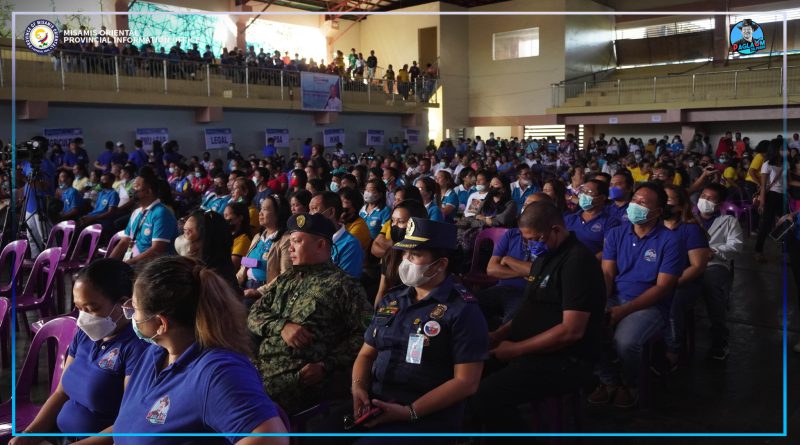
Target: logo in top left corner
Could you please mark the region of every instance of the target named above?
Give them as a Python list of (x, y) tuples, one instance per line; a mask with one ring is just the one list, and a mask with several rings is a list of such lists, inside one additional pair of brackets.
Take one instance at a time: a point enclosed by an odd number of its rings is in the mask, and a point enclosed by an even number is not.
[(47, 55), (56, 49), (59, 41), (59, 31), (55, 24), (47, 20), (41, 19), (37, 19), (27, 26), (24, 33), (24, 40), (28, 48), (32, 51), (40, 55)]

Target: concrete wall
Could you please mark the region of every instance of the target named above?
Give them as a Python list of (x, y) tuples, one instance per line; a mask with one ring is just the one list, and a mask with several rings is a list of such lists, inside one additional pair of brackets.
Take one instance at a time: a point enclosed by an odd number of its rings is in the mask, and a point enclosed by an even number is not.
[[(383, 15), (369, 16), (360, 22), (360, 44), (355, 46), (357, 51), (363, 52), (365, 59), (369, 54), (369, 50), (374, 50), (380, 67), (385, 67), (392, 63), (395, 74), (404, 63), (410, 63), (418, 58), (418, 29), (430, 27), (439, 27), (440, 18), (438, 14), (440, 5), (436, 2), (397, 10), (399, 12), (409, 11), (434, 13), (429, 15)], [(417, 61), (424, 67), (427, 62)], [(348, 54), (351, 47), (347, 47), (345, 54)], [(346, 22), (342, 22), (340, 26), (344, 27)], [(440, 46), (438, 53), (442, 54)], [(441, 37), (441, 28), (439, 32)]]
[[(551, 101), (550, 84), (564, 80), (564, 59), (565, 55), (563, 34), (566, 20), (562, 15), (533, 16), (529, 15), (503, 16), (469, 16), (469, 117), (539, 115), (544, 114)], [(540, 40), (539, 56), (520, 59), (493, 61), (492, 46), (493, 33), (525, 29), (539, 26)], [(532, 1), (512, 0), (507, 2), (470, 9), (474, 11), (525, 11), (531, 9)], [(564, 0), (536, 4), (536, 9), (560, 11), (565, 8)]]
[[(727, 131), (740, 131), (743, 137), (750, 137), (752, 148), (761, 140), (774, 138), (783, 131), (783, 122), (779, 120), (771, 121), (716, 123), (701, 123), (695, 125), (699, 132), (709, 135), (714, 150), (719, 139)], [(660, 138), (666, 134), (671, 138), (676, 134), (681, 134), (681, 124), (645, 124), (631, 125), (594, 125), (594, 133), (597, 137), (600, 133), (605, 133), (607, 141), (611, 137), (623, 137), (628, 138), (633, 137), (642, 138), (645, 142), (650, 138)], [(788, 120), (788, 138), (795, 132), (800, 131), (800, 120)]]
[[(469, 28), (469, 16), (440, 16), (439, 44), (440, 50), (440, 77), (444, 85), (443, 96), (440, 101), (442, 105), (442, 112), (443, 128), (450, 130), (451, 136), (455, 134), (457, 128), (465, 128), (469, 126)], [(442, 11), (462, 11), (467, 9), (454, 6), (446, 3), (441, 4)]]
[[(341, 114), (337, 122), (324, 127), (315, 125), (313, 115), (308, 113), (269, 112), (245, 110), (224, 110), (224, 121), (207, 124), (196, 123), (194, 109), (122, 106), (114, 107), (63, 105), (51, 104), (47, 120), (17, 121), (17, 139), (21, 141), (41, 133), (44, 128), (82, 128), (87, 149), (93, 158), (100, 154), (105, 140), (122, 141), (131, 147), (135, 136), (135, 128), (168, 127), (170, 138), (178, 140), (181, 146), (181, 153), (187, 156), (203, 153), (205, 147), (203, 129), (208, 128), (231, 128), (237, 145), (244, 154), (260, 152), (265, 143), (264, 129), (269, 128), (289, 128), (293, 151), (299, 150), (305, 138), (310, 137), (317, 143), (322, 143), (322, 128), (344, 128), (346, 132), (345, 150), (349, 152), (363, 150), (367, 129), (381, 129), (385, 131), (385, 138), (404, 136), (400, 115), (362, 114)], [(0, 139), (10, 140), (11, 128), (9, 103), (2, 103), (0, 116)], [(415, 150), (420, 150), (427, 142), (424, 138), (428, 127), (424, 123), (419, 127), (421, 143)]]
[[(610, 15), (595, 15), (579, 16), (574, 15), (565, 17), (565, 78), (570, 79), (583, 75), (608, 69), (616, 66), (613, 47), (613, 26), (614, 17)], [(566, 0), (567, 11), (610, 11), (612, 9), (589, 0)]]

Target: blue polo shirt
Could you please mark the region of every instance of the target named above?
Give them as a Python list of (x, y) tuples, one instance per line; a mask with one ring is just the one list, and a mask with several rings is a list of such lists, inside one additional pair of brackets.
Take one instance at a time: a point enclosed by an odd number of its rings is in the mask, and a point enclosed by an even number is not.
[(74, 360), (62, 375), (62, 387), (69, 398), (63, 406), (57, 417), (57, 423), (60, 433), (96, 433), (112, 425), (117, 417), (123, 394), (125, 377), (131, 374), (147, 345), (136, 336), (130, 324), (109, 341), (92, 341), (82, 330), (78, 330), (70, 345), (68, 353)]
[(114, 158), (114, 152), (106, 150), (98, 157), (97, 162), (100, 164), (106, 166), (103, 170), (104, 173), (110, 171), (111, 164)]
[(67, 166), (71, 167), (79, 164), (84, 165), (88, 164), (89, 159), (86, 151), (82, 148), (78, 148), (75, 154), (71, 150), (67, 150), (64, 155), (63, 161)]
[(207, 210), (211, 210), (222, 215), (226, 206), (230, 200), (230, 195), (219, 196), (215, 193), (209, 193), (204, 200), (201, 206), (202, 209)]
[(455, 191), (458, 197), (460, 207), (465, 207), (467, 204), (469, 196), (476, 191), (474, 186), (468, 189), (464, 188), (463, 184), (456, 187)]
[(128, 161), (129, 157), (129, 156), (127, 152), (114, 152), (112, 155), (112, 163), (117, 164), (124, 164)]
[(129, 154), (128, 161), (133, 162), (139, 169), (143, 166), (148, 163), (148, 158), (147, 153), (141, 149), (137, 149)]
[(153, 241), (164, 241), (168, 243), (168, 252), (173, 254), (173, 244), (178, 232), (177, 227), (177, 222), (172, 212), (157, 200), (147, 209), (138, 208), (133, 212), (125, 229), (123, 236), (135, 240), (135, 255), (142, 253), (151, 247)]
[(615, 278), (616, 294), (619, 300), (623, 304), (636, 298), (646, 290), (655, 285), (659, 272), (679, 277), (683, 273), (685, 249), (679, 235), (660, 224), (656, 225), (645, 237), (640, 239), (634, 232), (632, 224), (628, 223), (611, 229), (606, 236), (603, 251), (603, 260), (615, 260), (618, 273)]
[(266, 158), (270, 158), (275, 157), (277, 153), (277, 148), (273, 145), (266, 145), (263, 150), (263, 156)]
[(449, 205), (454, 207), (454, 211), (448, 215), (444, 217), (445, 222), (454, 223), (455, 221), (455, 216), (457, 213), (460, 205), (459, 198), (456, 192), (452, 189), (446, 192), (442, 200), (443, 206)]
[[(250, 433), (263, 422), (279, 415), (276, 406), (265, 393), (259, 373), (246, 357), (235, 352), (216, 348), (204, 349), (194, 342), (176, 361), (162, 370), (158, 370), (166, 358), (167, 351), (160, 346), (152, 345), (145, 350), (134, 371), (124, 394), (117, 419), (113, 426), (114, 433)], [(221, 444), (238, 442), (242, 437), (120, 437), (115, 438), (115, 444)]]
[(364, 253), (358, 240), (342, 226), (334, 235), (333, 239), (332, 260), (337, 266), (355, 278), (360, 278), (362, 271), (364, 259)]
[(628, 223), (627, 210), (629, 203), (625, 203), (625, 205), (621, 206), (617, 206), (615, 202), (612, 201), (606, 208), (609, 213), (618, 221), (622, 224)]
[(390, 219), (391, 211), (387, 206), (379, 209), (374, 209), (368, 213), (366, 205), (360, 210), (359, 215), (366, 223), (371, 235), (372, 239), (375, 239), (380, 233), (382, 226)]
[[(508, 256), (523, 261), (530, 261), (529, 254), (525, 248), (526, 244), (518, 228), (512, 228), (507, 231), (494, 247), (492, 255), (500, 257)], [(527, 281), (523, 278), (514, 278), (512, 279), (503, 279), (498, 281), (498, 286), (510, 286), (522, 289), (526, 287)]]
[(252, 274), (254, 279), (262, 283), (266, 281), (266, 271), (268, 256), (268, 254), (273, 244), (273, 237), (265, 240), (262, 236), (258, 236), (258, 242), (248, 253), (245, 257), (254, 259), (258, 262), (256, 267), (247, 268), (249, 273)]
[[(422, 300), (416, 301), (414, 288), (398, 287), (393, 289), (380, 301), (363, 340), (378, 351), (371, 372), (371, 394), (383, 400), (392, 400), (404, 405), (413, 401), (452, 378), (454, 374), (454, 365), (484, 361), (488, 356), (487, 324), (474, 297), (449, 276)], [(418, 332), (428, 336), (428, 344), (424, 346), (420, 364), (406, 363), (406, 355), (410, 335)], [(433, 415), (458, 424), (462, 402)]]
[(434, 200), (425, 206), (430, 220), (435, 221), (441, 222), (445, 222), (441, 210)]
[(115, 190), (111, 189), (101, 189), (98, 193), (97, 199), (95, 207), (87, 216), (92, 216), (101, 214), (105, 212), (112, 207), (117, 207), (119, 203), (119, 195)]
[(527, 197), (537, 192), (538, 192), (538, 188), (531, 184), (523, 191), (519, 184), (519, 181), (516, 181), (511, 184), (512, 199), (517, 203), (517, 207), (520, 213), (522, 212), (522, 208)]
[(685, 263), (684, 268), (688, 268), (690, 264), (688, 256), (688, 252), (695, 249), (705, 248), (709, 248), (708, 237), (706, 232), (700, 224), (688, 223), (682, 223), (673, 230), (680, 238), (683, 242), (686, 254), (684, 256)]
[(603, 242), (605, 237), (609, 230), (620, 225), (620, 221), (610, 212), (605, 210), (587, 222), (582, 218), (583, 212), (582, 210), (576, 213), (569, 214), (564, 217), (565, 225), (570, 231), (574, 232), (578, 240), (592, 252), (593, 255), (603, 251)]
[(81, 194), (73, 187), (69, 187), (62, 190), (61, 198), (63, 203), (63, 213), (66, 213), (74, 209), (83, 205), (83, 199)]

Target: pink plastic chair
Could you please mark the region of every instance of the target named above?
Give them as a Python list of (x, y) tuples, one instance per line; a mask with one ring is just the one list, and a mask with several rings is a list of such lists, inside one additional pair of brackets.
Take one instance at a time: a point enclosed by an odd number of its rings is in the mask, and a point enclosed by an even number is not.
[[(38, 366), (38, 358), (42, 347), (47, 345), (49, 339), (54, 339), (57, 344), (55, 357), (59, 360), (52, 373), (50, 395), (58, 388), (63, 371), (67, 350), (77, 330), (76, 319), (71, 317), (63, 317), (53, 320), (46, 324), (33, 339), (21, 371), (16, 388), (16, 431), (22, 431), (31, 423), (42, 407), (31, 402), (31, 389), (35, 380), (34, 373)], [(11, 400), (0, 405), (0, 443), (6, 443), (11, 433)]]
[(114, 234), (110, 240), (106, 248), (99, 248), (98, 251), (100, 255), (104, 258), (108, 258), (113, 251), (116, 246), (121, 240), (122, 231), (121, 231)]
[(43, 318), (32, 323), (31, 322), (30, 328), (34, 335), (47, 323), (55, 319), (67, 316), (73, 317), (77, 319), (79, 312), (77, 308), (74, 308), (71, 312), (65, 315), (60, 315), (49, 317)]
[[(488, 288), (496, 284), (498, 279), (490, 276), (486, 274), (486, 268), (489, 258), (493, 249), (508, 230), (507, 228), (488, 228), (483, 230), (476, 236), (473, 252), (470, 269), (463, 277), (463, 284), (469, 288), (476, 289)], [(492, 246), (490, 252), (489, 257), (485, 258), (486, 262), (481, 260), (481, 248), (487, 241), (491, 241)]]
[(23, 320), (26, 330), (29, 329), (26, 311), (38, 310), (40, 318), (53, 315), (54, 286), (61, 256), (61, 247), (52, 247), (41, 253), (36, 259), (27, 282), (22, 292), (16, 296), (16, 307), (18, 318)]
[(4, 368), (10, 366), (10, 358), (8, 352), (8, 344), (9, 332), (7, 320), (10, 315), (10, 304), (8, 299), (4, 297), (0, 297), (0, 359)]
[[(17, 240), (11, 242), (4, 248), (0, 254), (0, 272), (7, 270), (7, 267), (10, 266), (9, 280), (8, 284), (0, 284), (0, 296), (11, 299), (13, 291), (19, 283), (23, 263), (27, 255), (28, 247), (28, 240)], [(13, 254), (13, 263), (12, 261)]]
[[(66, 260), (69, 252), (73, 236), (76, 229), (76, 225), (75, 221), (67, 220), (69, 221), (63, 221), (53, 226), (48, 237), (47, 243), (45, 248), (60, 247), (61, 249), (61, 254), (60, 261)], [(30, 269), (33, 264), (31, 260), (26, 260), (23, 267), (26, 269)]]
[[(76, 272), (90, 263), (96, 254), (99, 242), (102, 232), (102, 224), (95, 224), (86, 227), (80, 232), (71, 255), (68, 260), (60, 262), (58, 269), (57, 282), (56, 291), (57, 289), (56, 307), (57, 313), (65, 312), (64, 303), (66, 292), (65, 286), (66, 284), (65, 276)], [(86, 245), (86, 249), (82, 248)]]

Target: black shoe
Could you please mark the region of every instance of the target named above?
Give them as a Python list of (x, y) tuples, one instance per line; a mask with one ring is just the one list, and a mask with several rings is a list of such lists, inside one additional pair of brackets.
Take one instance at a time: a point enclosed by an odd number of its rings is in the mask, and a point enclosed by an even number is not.
[(724, 361), (727, 357), (729, 353), (729, 349), (727, 345), (715, 345), (710, 349), (708, 353), (708, 357), (713, 360)]

